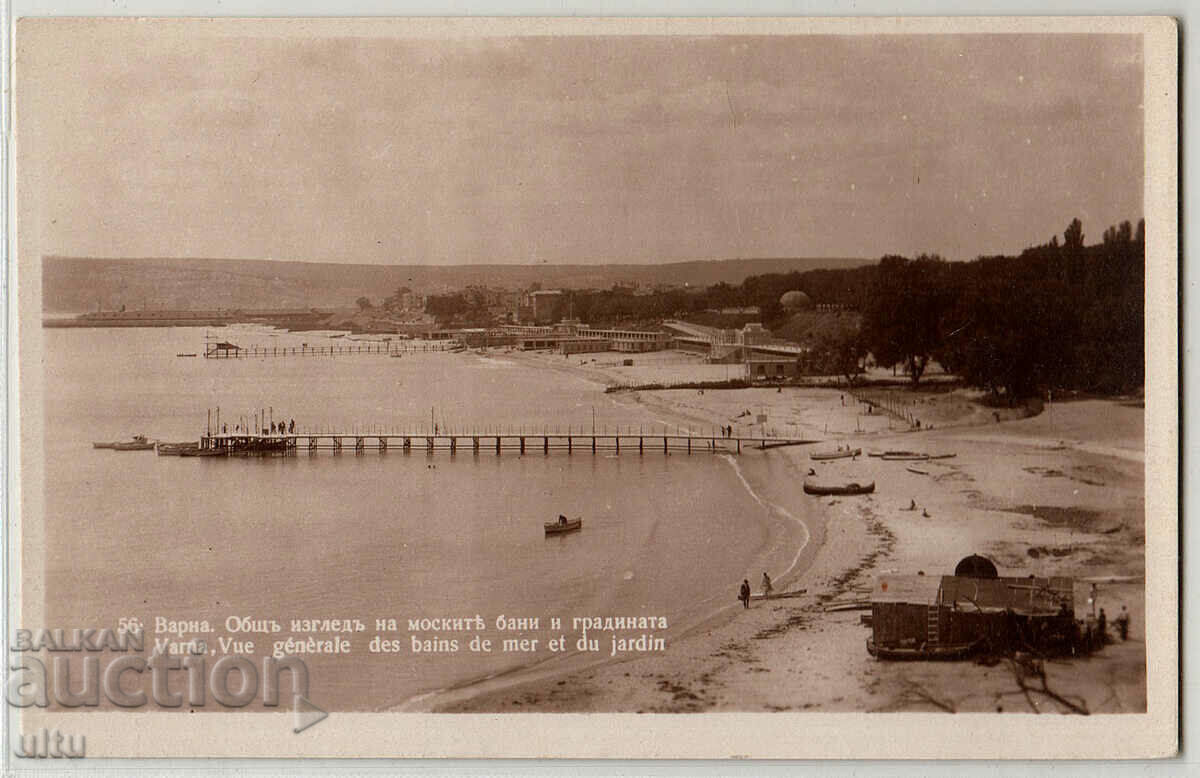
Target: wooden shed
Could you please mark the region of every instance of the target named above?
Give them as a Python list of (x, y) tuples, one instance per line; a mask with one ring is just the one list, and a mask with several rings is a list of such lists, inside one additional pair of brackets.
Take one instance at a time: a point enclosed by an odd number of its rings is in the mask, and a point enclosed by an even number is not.
[(977, 578), (958, 576), (888, 575), (877, 578), (871, 597), (872, 634), (867, 643), (868, 652), (880, 658), (903, 659), (960, 658), (981, 647), (1019, 645), (1046, 647), (1058, 640), (1068, 640), (1074, 625), (1073, 582), (1070, 578), (1003, 577)]

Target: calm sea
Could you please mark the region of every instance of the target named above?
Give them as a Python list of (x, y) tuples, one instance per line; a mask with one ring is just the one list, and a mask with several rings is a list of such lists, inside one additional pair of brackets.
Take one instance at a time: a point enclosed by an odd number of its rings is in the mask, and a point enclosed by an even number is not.
[[(225, 631), (227, 616), (278, 620), (283, 633), (250, 636), (260, 656), (291, 635), (292, 619), (360, 619), (367, 631), (349, 634), (350, 656), (310, 657), (312, 701), (330, 710), (376, 710), (439, 689), (547, 660), (550, 616), (563, 618), (568, 647), (574, 649), (573, 616), (667, 616), (672, 627), (654, 633), (670, 642), (682, 629), (732, 602), (740, 580), (787, 567), (805, 536), (803, 527), (778, 516), (755, 500), (728, 457), (684, 454), (495, 453), (327, 453), (263, 459), (194, 459), (92, 449), (92, 441), (128, 439), (135, 432), (170, 441), (194, 440), (205, 430), (206, 410), (220, 405), (223, 423), (272, 407), (274, 419), (294, 419), (298, 428), (427, 429), (432, 415), (441, 428), (574, 426), (659, 425), (641, 406), (570, 374), (521, 366), (499, 353), (487, 358), (473, 353), (216, 360), (175, 356), (203, 351), (204, 330), (184, 328), (46, 329), (46, 560), (49, 626), (114, 626), (120, 617), (137, 617), (153, 631), (155, 619), (207, 620), (218, 630), (206, 638), (213, 649)], [(411, 650), (407, 619), (480, 615), (487, 623), (484, 638), (502, 639), (493, 622), (499, 615), (541, 618), (536, 653), (471, 653), (468, 633), (440, 635), (461, 642), (457, 654), (415, 655)], [(327, 333), (279, 333), (250, 325), (212, 331), (237, 343), (276, 346), (347, 344)], [(541, 525), (561, 513), (585, 518), (583, 532), (546, 539)], [(368, 645), (376, 635), (402, 644), (400, 653), (372, 654)], [(395, 618), (400, 627), (395, 633), (377, 633), (376, 619)]]

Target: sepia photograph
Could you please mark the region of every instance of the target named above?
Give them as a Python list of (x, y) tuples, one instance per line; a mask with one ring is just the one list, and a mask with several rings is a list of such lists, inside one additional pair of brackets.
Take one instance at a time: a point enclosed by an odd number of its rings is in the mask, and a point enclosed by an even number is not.
[(863, 734), (917, 729), (912, 756), (967, 755), (982, 732), (990, 755), (1159, 756), (1175, 753), (1178, 696), (1175, 26), (1167, 19), (1061, 20), (578, 20), (22, 19), (15, 22), (13, 192), (11, 469), (9, 655), (10, 760), (107, 756), (896, 756), (904, 752)]

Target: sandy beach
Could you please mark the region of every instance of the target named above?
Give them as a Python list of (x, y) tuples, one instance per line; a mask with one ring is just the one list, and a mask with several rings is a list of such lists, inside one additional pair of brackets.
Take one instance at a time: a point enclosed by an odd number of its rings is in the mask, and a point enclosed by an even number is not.
[[(775, 591), (806, 589), (802, 597), (753, 601), (748, 611), (735, 601), (739, 581), (729, 580), (730, 608), (714, 619), (671, 642), (666, 652), (562, 672), (544, 670), (437, 695), (423, 702), (427, 709), (452, 712), (904, 711), (917, 711), (1130, 712), (1146, 710), (1144, 622), (1144, 412), (1139, 402), (1108, 400), (1057, 402), (1027, 419), (1023, 410), (984, 407), (965, 391), (858, 390), (860, 398), (889, 393), (923, 422), (921, 431), (842, 390), (801, 387), (617, 392), (605, 396), (617, 403), (644, 403), (664, 424), (700, 430), (728, 424), (744, 435), (773, 431), (824, 441), (811, 446), (744, 451), (738, 460), (741, 472), (763, 501), (812, 521), (810, 542), (795, 574), (776, 577)], [(1110, 623), (1124, 605), (1132, 617), (1129, 641), (1115, 640), (1091, 657), (1045, 662), (1047, 686), (1056, 696), (1023, 692), (1008, 660), (996, 664), (875, 661), (866, 651), (862, 611), (827, 612), (828, 603), (862, 595), (880, 572), (950, 574), (958, 560), (974, 552), (989, 556), (1005, 576), (1062, 575), (1076, 578), (1076, 615), (1088, 613), (1089, 579), (1099, 579), (1096, 607), (1106, 609)], [(719, 379), (727, 368), (676, 351), (637, 355), (635, 367), (623, 367), (613, 354), (573, 356), (513, 352), (502, 356), (542, 369), (569, 370), (603, 385)], [(811, 466), (821, 479), (877, 482), (875, 494), (851, 497), (816, 497), (803, 494), (802, 483)], [(926, 462), (883, 461), (867, 452), (906, 448), (955, 456)], [(809, 454), (840, 446), (862, 447), (863, 455), (851, 461), (812, 462)], [(763, 571), (746, 570), (756, 594)]]

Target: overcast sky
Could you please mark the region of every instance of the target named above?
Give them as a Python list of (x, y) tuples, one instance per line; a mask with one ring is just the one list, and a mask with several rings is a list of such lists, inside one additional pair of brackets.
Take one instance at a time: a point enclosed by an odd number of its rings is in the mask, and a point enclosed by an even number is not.
[(433, 40), (429, 39), (163, 36), (153, 26), (128, 20), (99, 34), (89, 25), (18, 32), (17, 97), (21, 236), (44, 255), (214, 257), (381, 263), (647, 262), (770, 256), (860, 257), (935, 252), (954, 259), (1017, 251), (1058, 233), (1077, 215), (1091, 244), (1109, 224), (1143, 215), (1142, 47), (1138, 36), (597, 37)]

